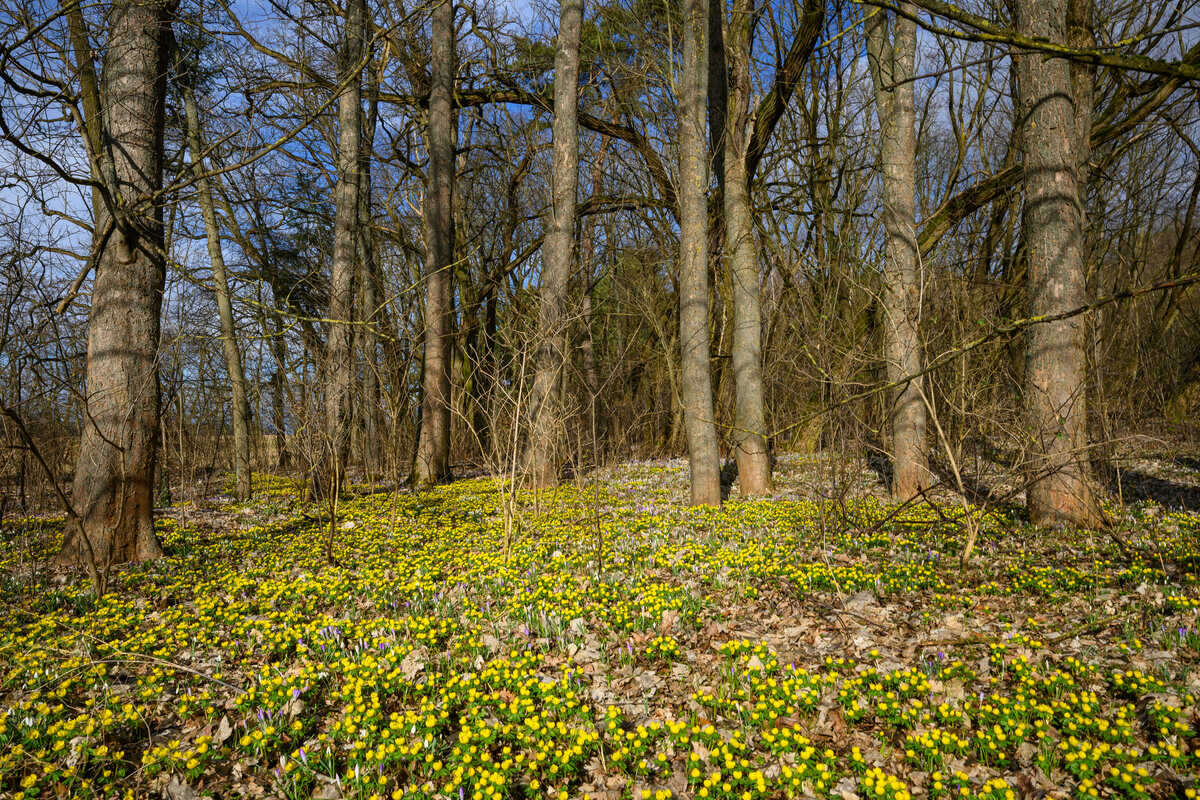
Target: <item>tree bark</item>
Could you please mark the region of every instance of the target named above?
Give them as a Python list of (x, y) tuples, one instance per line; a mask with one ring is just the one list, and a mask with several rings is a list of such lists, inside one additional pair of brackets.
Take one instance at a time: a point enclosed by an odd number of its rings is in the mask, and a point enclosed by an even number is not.
[[(1094, 65), (1078, 61), (1070, 61), (1070, 75), (1074, 115), (1073, 142), (1080, 215), (1080, 245), (1084, 276), (1085, 298), (1095, 297), (1101, 278), (1102, 265), (1093, 263), (1092, 246), (1088, 234), (1087, 215), (1091, 149), (1090, 131), (1092, 123), (1096, 70)], [(1085, 373), (1088, 416), (1085, 429), (1088, 442), (1103, 444), (1108, 438), (1103, 412), (1102, 390), (1097, 347), (1101, 334), (1101, 314), (1089, 315), (1085, 325), (1085, 352), (1094, 356), (1086, 360)], [(1079, 48), (1092, 48), (1096, 46), (1093, 0), (1068, 0), (1067, 15), (1067, 44)], [(1105, 450), (1101, 449), (1084, 458), (1090, 469), (1092, 455), (1104, 458)]]
[[(892, 14), (881, 9), (874, 11), (867, 23), (868, 59), (875, 89), (880, 127), (880, 157), (885, 250), (883, 281), (883, 330), (888, 382), (894, 382), (922, 372), (923, 362), (919, 331), (921, 278), (915, 214), (915, 162), (916, 150), (913, 78), (916, 43), (916, 26), (909, 14), (916, 15), (912, 3), (903, 3), (903, 14)], [(893, 473), (891, 492), (896, 500), (907, 500), (929, 485), (928, 457), (926, 447), (927, 412), (922, 396), (923, 378), (917, 377), (900, 387), (893, 395), (890, 420)]]
[(707, 61), (708, 0), (685, 0), (682, 31), (683, 68), (677, 78), (679, 113), (679, 176), (680, 238), (679, 269), (681, 380), (681, 397), (690, 465), (691, 501), (693, 505), (719, 505), (721, 501), (720, 467), (710, 367), (707, 214), (708, 166), (705, 127), (708, 74)]
[(197, 197), (205, 227), (207, 247), (213, 274), (213, 285), (218, 311), (224, 359), (230, 384), (234, 451), (235, 495), (239, 500), (248, 500), (252, 493), (252, 479), (250, 459), (250, 426), (251, 418), (241, 351), (236, 338), (228, 277), (221, 247), (220, 230), (202, 156), (203, 150), (199, 113), (193, 85), (187, 84), (183, 89), (187, 142), (192, 154), (192, 165), (196, 180)]
[(162, 208), (150, 199), (161, 188), (167, 60), (172, 4), (158, 0), (117, 0), (109, 13), (109, 35), (102, 70), (104, 158), (112, 169), (106, 186), (115, 214), (104, 204), (93, 209), (98, 255), (89, 322), (84, 425), (74, 474), (73, 505), (78, 520), (69, 525), (60, 558), (67, 561), (88, 559), (104, 573), (111, 564), (152, 559), (163, 554), (153, 530), (153, 496), (159, 409), (157, 358), (165, 267)]
[(363, 372), (361, 397), (357, 406), (362, 434), (362, 458), (367, 474), (373, 476), (382, 461), (383, 426), (379, 368), (379, 274), (375, 254), (375, 241), (372, 220), (372, 186), (371, 169), (378, 116), (378, 101), (379, 81), (378, 68), (371, 64), (367, 84), (367, 110), (363, 118), (362, 137), (358, 159), (358, 230), (357, 245), (360, 318), (364, 324), (356, 327), (356, 351), (359, 355)]
[(560, 25), (556, 44), (553, 137), (553, 163), (550, 210), (543, 250), (539, 290), (539, 311), (535, 374), (530, 397), (531, 423), (526, 467), (534, 487), (555, 486), (558, 481), (563, 422), (558, 401), (560, 384), (565, 370), (566, 316), (567, 287), (571, 272), (576, 212), (576, 195), (578, 179), (578, 136), (577, 117), (580, 43), (584, 0), (560, 0)]
[(733, 434), (739, 489), (743, 496), (763, 495), (769, 491), (771, 475), (767, 445), (762, 356), (762, 319), (758, 246), (754, 229), (747, 162), (749, 107), (752, 78), (750, 68), (751, 26), (754, 9), (754, 0), (735, 0), (726, 38), (729, 82), (727, 96), (726, 132), (724, 138), (724, 204), (726, 235), (726, 251), (731, 277), (733, 313), (732, 360), (735, 389), (735, 421)]
[(333, 248), (324, 371), (325, 379), (325, 436), (318, 468), (313, 472), (312, 489), (314, 498), (321, 499), (339, 493), (344, 479), (350, 441), (352, 362), (352, 331), (354, 292), (359, 236), (359, 164), (362, 126), (361, 79), (366, 13), (365, 0), (348, 0), (341, 47), (339, 77), (343, 87), (338, 99), (338, 181), (335, 193)]
[(423, 214), (425, 245), (426, 298), (421, 426), (413, 474), (414, 483), (429, 485), (450, 479), (451, 380), (453, 301), (452, 271), (454, 260), (453, 197), (457, 133), (453, 104), (453, 92), (456, 67), (453, 2), (443, 0), (434, 7), (432, 15), (431, 78), (426, 142), (429, 155), (429, 168)]
[[(1029, 260), (1026, 279), (1030, 317), (1053, 314), (1083, 305), (1086, 295), (1081, 235), (1082, 216), (1077, 168), (1076, 114), (1069, 62), (1040, 53), (1017, 52), (1017, 65), (1023, 132), (1025, 202), (1023, 220)], [(1027, 503), (1031, 519), (1036, 525), (1059, 524), (1094, 526), (1102, 521), (1091, 489), (1087, 461), (1084, 317), (1031, 326), (1027, 333), (1025, 396), (1033, 457), (1028, 474)], [(1017, 31), (1057, 42), (1065, 42), (1068, 0), (1021, 0), (1016, 7)]]

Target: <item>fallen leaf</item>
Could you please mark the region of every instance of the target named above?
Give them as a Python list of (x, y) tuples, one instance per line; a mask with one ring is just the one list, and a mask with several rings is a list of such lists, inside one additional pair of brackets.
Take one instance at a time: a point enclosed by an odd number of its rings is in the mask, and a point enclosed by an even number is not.
[(402, 660), (400, 666), (401, 673), (410, 681), (423, 671), (425, 667), (425, 662), (426, 652), (424, 647), (418, 647), (407, 654)]
[(216, 747), (220, 746), (229, 739), (233, 732), (233, 729), (228, 716), (223, 715), (218, 725), (216, 733), (214, 734), (212, 744)]
[(197, 800), (198, 796), (195, 790), (183, 780), (181, 776), (174, 774), (171, 777), (164, 791), (165, 796), (170, 800)]

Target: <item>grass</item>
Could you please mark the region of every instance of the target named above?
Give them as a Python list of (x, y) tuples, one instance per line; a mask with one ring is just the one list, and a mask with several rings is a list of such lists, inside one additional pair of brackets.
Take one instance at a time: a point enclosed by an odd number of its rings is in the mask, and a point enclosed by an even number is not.
[(682, 465), (674, 463), (623, 466), (600, 489), (568, 487), (524, 498), (521, 536), (506, 549), (498, 486), (483, 478), (415, 494), (365, 496), (341, 504), (332, 566), (323, 557), (327, 526), (277, 478), (250, 505), (224, 508), (215, 528), (196, 511), (177, 507), (158, 522), (167, 558), (119, 573), (115, 591), (97, 602), (83, 579), (63, 583), (26, 565), (53, 552), (59, 526), (40, 519), (6, 526), (0, 546), (7, 612), (0, 619), (0, 797), (139, 797), (169, 792), (212, 796), (598, 799), (823, 797), (900, 798), (1058, 796), (1195, 797), (1200, 760), (1196, 694), (1200, 693), (1200, 517), (1147, 506), (1123, 513), (1122, 548), (1104, 534), (1033, 532), (1014, 513), (986, 514), (974, 565), (960, 570), (958, 511), (916, 507), (890, 518), (891, 506), (869, 498), (836, 507), (798, 499), (731, 502), (720, 510), (681, 507)]

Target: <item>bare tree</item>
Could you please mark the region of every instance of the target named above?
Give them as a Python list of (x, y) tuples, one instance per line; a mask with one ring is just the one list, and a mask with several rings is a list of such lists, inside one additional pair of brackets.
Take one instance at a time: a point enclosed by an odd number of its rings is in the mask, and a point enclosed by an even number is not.
[(383, 462), (384, 424), (382, 417), (380, 331), (386, 315), (381, 300), (381, 282), (377, 258), (372, 205), (372, 167), (379, 112), (379, 86), (381, 66), (372, 62), (368, 68), (366, 110), (363, 116), (362, 137), (358, 162), (358, 236), (357, 240), (360, 325), (355, 328), (355, 351), (361, 359), (362, 389), (356, 409), (357, 429), (361, 433), (363, 462), (369, 476), (375, 476), (377, 467)]
[[(92, 250), (96, 270), (89, 323), (85, 422), (75, 469), (73, 501), (78, 520), (69, 527), (60, 557), (70, 560), (84, 559), (90, 541), (91, 556), (103, 571), (109, 564), (152, 559), (163, 553), (153, 531), (153, 487), (159, 418), (157, 358), (165, 261), (160, 191), (163, 165), (163, 141), (167, 62), (173, 4), (164, 0), (118, 1), (111, 7), (100, 88), (85, 86), (84, 93), (100, 91), (86, 106), (105, 110), (102, 116), (85, 117), (85, 142), (102, 178), (104, 202), (96, 208)], [(87, 62), (91, 57), (83, 20), (74, 6), (72, 28), (84, 40), (75, 52)]]
[(240, 500), (250, 499), (252, 489), (250, 454), (250, 412), (241, 352), (234, 323), (228, 274), (222, 250), (220, 228), (214, 206), (212, 191), (205, 169), (203, 137), (194, 84), (197, 64), (184, 66), (182, 94), (184, 103), (187, 144), (192, 157), (192, 169), (196, 182), (197, 199), (204, 222), (207, 247), (213, 274), (213, 285), (218, 311), (224, 359), (230, 387), (234, 452), (235, 496)]
[(733, 436), (739, 488), (743, 495), (764, 495), (770, 487), (770, 462), (767, 448), (762, 355), (762, 322), (759, 253), (753, 219), (747, 159), (750, 140), (748, 128), (752, 82), (751, 53), (753, 21), (755, 14), (755, 0), (734, 0), (724, 50), (728, 79), (726, 130), (723, 138), (724, 200), (726, 252), (732, 287), (733, 323), (732, 356), (735, 390), (735, 414)]
[[(1017, 57), (1019, 95), (1023, 127), (1025, 200), (1023, 222), (1029, 261), (1026, 280), (1030, 317), (1053, 315), (1081, 306), (1086, 298), (1082, 243), (1082, 213), (1077, 175), (1076, 115), (1069, 61), (1037, 52), (1019, 51)], [(1031, 327), (1027, 334), (1025, 401), (1034, 458), (1029, 472), (1027, 505), (1034, 524), (1094, 525), (1102, 521), (1088, 481), (1085, 382), (1085, 332), (1082, 319), (1074, 317)], [(1041, 37), (1052, 42), (1065, 42), (1068, 0), (1019, 0), (1016, 9), (1017, 30), (1023, 35)]]
[(551, 200), (543, 248), (539, 292), (539, 310), (535, 374), (530, 400), (531, 425), (526, 466), (535, 487), (553, 486), (558, 483), (561, 416), (558, 406), (559, 387), (565, 370), (566, 314), (567, 289), (573, 260), (578, 176), (578, 136), (577, 117), (580, 44), (584, 0), (561, 0), (560, 22), (555, 53), (555, 71), (553, 141), (553, 166), (551, 180)]
[(705, 129), (708, 70), (708, 0), (685, 0), (682, 28), (682, 69), (676, 79), (679, 108), (679, 280), (681, 371), (681, 393), (690, 465), (691, 502), (695, 505), (719, 505), (721, 501), (720, 467), (710, 367), (709, 291), (707, 253), (707, 220), (708, 160)]
[(426, 295), (424, 329), (423, 387), (420, 428), (413, 478), (416, 483), (429, 484), (447, 480), (450, 476), (451, 372), (453, 312), (454, 229), (453, 202), (457, 132), (453, 100), (454, 79), (456, 70), (453, 0), (439, 0), (434, 7), (432, 17), (431, 71), (426, 140), (429, 162), (423, 211)]
[(885, 248), (885, 266), (883, 274), (883, 333), (889, 383), (915, 376), (895, 392), (890, 413), (891, 445), (893, 461), (892, 496), (905, 501), (929, 485), (928, 458), (926, 447), (926, 409), (921, 397), (923, 360), (919, 328), (921, 279), (915, 215), (916, 180), (915, 176), (916, 144), (913, 79), (916, 45), (915, 7), (910, 3), (901, 3), (901, 13), (890, 13), (881, 8), (871, 10), (866, 24), (868, 61), (875, 89), (876, 107), (880, 123), (880, 160)]
[(328, 332), (325, 351), (325, 452), (313, 476), (313, 496), (324, 498), (335, 496), (340, 490), (344, 477), (350, 441), (351, 397), (353, 365), (351, 348), (354, 298), (354, 279), (356, 274), (360, 239), (359, 224), (359, 194), (362, 117), (361, 77), (366, 23), (366, 0), (349, 0), (346, 11), (341, 48), (339, 53), (341, 89), (338, 99), (338, 136), (332, 269), (330, 283)]

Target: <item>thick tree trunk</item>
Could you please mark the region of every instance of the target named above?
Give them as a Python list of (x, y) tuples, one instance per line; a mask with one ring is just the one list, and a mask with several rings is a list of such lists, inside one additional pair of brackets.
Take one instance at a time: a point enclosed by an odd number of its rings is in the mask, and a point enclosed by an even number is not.
[(765, 495), (770, 489), (770, 464), (765, 433), (766, 427), (762, 357), (762, 319), (758, 247), (754, 229), (748, 173), (746, 167), (747, 130), (751, 89), (750, 55), (753, 0), (735, 0), (726, 40), (729, 70), (727, 129), (724, 138), (724, 203), (727, 255), (731, 277), (733, 313), (732, 360), (735, 389), (735, 421), (733, 435), (740, 493), (745, 496)]
[[(1080, 193), (1077, 178), (1076, 119), (1069, 62), (1039, 53), (1021, 52), (1017, 58), (1020, 101), (1023, 120), (1025, 202), (1023, 220), (1029, 260), (1026, 278), (1030, 316), (1050, 315), (1083, 305), (1086, 294), (1082, 253)], [(1033, 457), (1028, 478), (1027, 501), (1031, 520), (1036, 524), (1094, 525), (1102, 521), (1089, 484), (1087, 461), (1084, 317), (1033, 326), (1027, 333), (1025, 396)], [(1065, 42), (1068, 0), (1022, 0), (1017, 5), (1017, 30), (1025, 34)]]
[(550, 210), (543, 249), (539, 293), (539, 311), (535, 374), (530, 399), (531, 422), (526, 466), (534, 487), (554, 486), (558, 481), (563, 422), (558, 401), (560, 384), (565, 370), (566, 314), (567, 289), (571, 271), (575, 223), (578, 174), (578, 131), (577, 126), (578, 80), (584, 0), (560, 0), (560, 25), (556, 44), (553, 137), (553, 163)]
[(364, 0), (349, 0), (344, 25), (339, 76), (345, 85), (338, 99), (338, 179), (335, 195), (333, 250), (324, 370), (325, 382), (325, 435), (317, 468), (312, 475), (313, 498), (326, 498), (340, 491), (344, 479), (350, 439), (352, 371), (352, 332), (354, 292), (359, 236), (359, 165), (362, 121), (361, 80), (366, 12)]
[(192, 153), (192, 164), (196, 180), (197, 197), (205, 227), (207, 247), (213, 274), (213, 285), (218, 310), (224, 358), (230, 386), (234, 452), (235, 494), (239, 500), (249, 500), (252, 492), (252, 480), (250, 458), (250, 413), (241, 351), (236, 338), (228, 277), (221, 247), (220, 232), (209, 181), (205, 175), (205, 168), (202, 157), (203, 148), (199, 114), (193, 86), (187, 85), (183, 90), (188, 146)]
[(74, 476), (73, 503), (79, 522), (68, 529), (61, 556), (65, 560), (91, 559), (102, 573), (110, 564), (151, 559), (163, 554), (153, 530), (153, 496), (159, 409), (157, 358), (165, 269), (162, 209), (150, 200), (161, 186), (165, 96), (171, 3), (154, 0), (137, 2), (115, 1), (108, 18), (110, 26), (102, 73), (104, 157), (111, 166), (106, 189), (114, 201), (115, 217), (104, 204), (93, 209), (99, 250), (89, 323), (85, 420)]
[(682, 34), (683, 69), (677, 77), (679, 112), (679, 169), (680, 243), (679, 266), (681, 381), (681, 394), (690, 466), (692, 505), (719, 505), (721, 501), (720, 468), (710, 365), (707, 211), (708, 167), (705, 128), (708, 74), (707, 61), (708, 0), (685, 0)]
[[(868, 51), (881, 129), (880, 157), (885, 238), (885, 263), (883, 281), (883, 330), (888, 382), (894, 382), (922, 372), (923, 363), (919, 331), (920, 303), (920, 273), (915, 215), (915, 156), (916, 152), (913, 80), (917, 28), (910, 17), (878, 10), (867, 23)], [(927, 411), (922, 396), (923, 378), (916, 377), (895, 391), (890, 418), (893, 467), (892, 496), (905, 501), (930, 484), (926, 446)], [(915, 15), (913, 4), (904, 2), (905, 12)]]
[(423, 385), (420, 434), (413, 474), (414, 483), (427, 485), (450, 479), (451, 375), (453, 306), (452, 272), (454, 261), (453, 197), (457, 132), (452, 100), (455, 71), (455, 43), (452, 1), (444, 0), (434, 7), (432, 15), (431, 80), (426, 143), (429, 155), (429, 168), (423, 213), (426, 285)]

